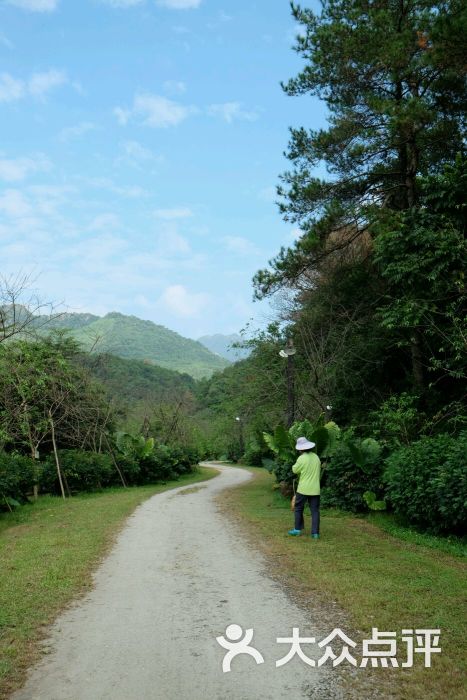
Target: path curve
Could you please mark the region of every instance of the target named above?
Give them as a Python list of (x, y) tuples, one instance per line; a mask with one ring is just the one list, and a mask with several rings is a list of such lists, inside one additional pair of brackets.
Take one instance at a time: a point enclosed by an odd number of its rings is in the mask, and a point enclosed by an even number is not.
[[(290, 636), (292, 627), (299, 627), (301, 635), (321, 636), (323, 630), (314, 628), (311, 616), (291, 602), (279, 585), (268, 576), (264, 562), (259, 554), (250, 550), (235, 527), (226, 521), (216, 506), (215, 498), (222, 490), (245, 482), (251, 475), (247, 470), (210, 463), (221, 473), (213, 479), (190, 487), (185, 486), (153, 496), (136, 509), (119, 536), (114, 547), (95, 574), (93, 590), (58, 618), (47, 641), (48, 653), (30, 673), (26, 685), (12, 696), (12, 700), (224, 700), (300, 700), (304, 698), (342, 698), (336, 679), (326, 668), (313, 669), (296, 658), (280, 668), (275, 668), (275, 661), (285, 655), (289, 646), (277, 644), (276, 637)], [(234, 658), (231, 673), (222, 673), (223, 651), (216, 640), (231, 622), (255, 630), (252, 645), (262, 652), (265, 662), (259, 666), (249, 655)]]

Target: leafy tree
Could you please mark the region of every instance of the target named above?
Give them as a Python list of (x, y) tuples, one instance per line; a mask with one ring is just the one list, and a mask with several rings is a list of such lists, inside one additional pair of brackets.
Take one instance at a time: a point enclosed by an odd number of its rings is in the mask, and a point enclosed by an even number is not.
[[(431, 3), (427, 0), (323, 0), (319, 13), (292, 3), (292, 13), (302, 29), (294, 48), (304, 60), (304, 69), (282, 87), (291, 96), (310, 94), (323, 99), (328, 109), (328, 126), (323, 129), (292, 128), (288, 156), (293, 167), (282, 176), (279, 207), (285, 219), (298, 224), (303, 234), (291, 249), (282, 249), (267, 269), (258, 271), (253, 281), (257, 298), (288, 290), (293, 301), (287, 319), (297, 347), (296, 365), (304, 355), (302, 375), (308, 382), (308, 394), (317, 404), (330, 401), (338, 422), (365, 421), (368, 413), (390, 397), (406, 392), (420, 396), (420, 406), (435, 414), (443, 404), (460, 407), (465, 367), (466, 346), (465, 261), (465, 164), (460, 154), (464, 149), (465, 77), (461, 47), (467, 24), (466, 5), (458, 0)], [(324, 179), (314, 176), (315, 167), (324, 163), (329, 175)], [(310, 404), (304, 414), (314, 414)]]
[(100, 452), (107, 449), (113, 432), (113, 414), (101, 391), (73, 361), (77, 353), (76, 343), (68, 338), (59, 336), (36, 341), (19, 341), (0, 346), (0, 434), (4, 446), (29, 453), (32, 459), (37, 458), (39, 450), (54, 453), (62, 493), (65, 497), (66, 482), (62, 481), (58, 453), (59, 447), (75, 447)]
[(387, 283), (387, 289), (379, 309), (382, 325), (390, 329), (396, 328), (402, 330), (401, 344), (412, 344), (420, 355), (417, 382), (418, 388), (424, 388), (426, 374), (430, 371), (433, 382), (438, 382), (444, 378), (463, 379), (467, 378), (467, 292), (465, 275), (467, 255), (467, 223), (465, 197), (467, 182), (466, 160), (458, 156), (454, 164), (446, 166), (443, 173), (420, 179), (420, 208), (392, 215), (378, 227), (379, 231), (375, 241), (375, 261)]

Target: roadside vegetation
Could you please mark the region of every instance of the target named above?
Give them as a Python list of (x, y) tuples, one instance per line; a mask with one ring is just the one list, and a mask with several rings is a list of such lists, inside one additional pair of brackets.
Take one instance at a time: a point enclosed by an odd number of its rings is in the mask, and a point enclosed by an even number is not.
[(92, 583), (91, 573), (114, 541), (127, 516), (142, 502), (156, 493), (175, 487), (193, 484), (216, 476), (215, 470), (201, 467), (196, 470), (164, 485), (151, 485), (124, 489), (120, 487), (90, 494), (81, 494), (65, 501), (54, 496), (43, 496), (34, 504), (0, 515), (0, 558), (2, 562), (0, 569), (0, 698), (4, 698), (24, 680), (25, 671), (40, 655), (40, 643), (47, 626), (68, 603), (90, 588)]
[[(193, 478), (192, 466), (204, 458), (229, 459), (265, 469), (256, 483), (235, 493), (240, 507), (301, 578), (334, 595), (358, 628), (368, 630), (370, 620), (395, 629), (416, 624), (441, 626), (446, 649), (431, 674), (414, 671), (407, 682), (436, 696), (459, 692), (461, 602), (458, 577), (463, 562), (449, 558), (441, 541), (457, 555), (467, 523), (467, 334), (466, 243), (465, 65), (466, 5), (459, 0), (369, 3), (362, 0), (328, 0), (317, 12), (292, 4), (292, 14), (300, 30), (295, 46), (303, 69), (282, 86), (289, 96), (318, 96), (329, 109), (328, 126), (317, 131), (309, 124), (291, 127), (287, 157), (290, 162), (277, 190), (280, 214), (299, 232), (293, 245), (280, 251), (252, 280), (256, 298), (273, 300), (274, 317), (265, 329), (245, 329), (243, 347), (250, 355), (233, 365), (214, 357), (219, 372), (197, 380), (166, 368), (183, 358), (183, 342), (171, 351), (175, 335), (163, 328), (164, 369), (153, 367), (154, 329), (133, 318), (112, 313), (102, 320), (87, 314), (78, 337), (94, 328), (96, 336), (80, 346), (65, 328), (71, 317), (60, 320), (28, 293), (26, 278), (0, 279), (0, 517), (20, 524), (2, 533), (22, 543), (35, 519), (75, 513), (80, 528), (80, 506), (99, 502), (128, 513), (142, 493), (154, 493), (154, 484)], [(310, 558), (304, 540), (291, 544), (278, 535), (289, 523), (282, 499), (291, 495), (295, 439), (302, 435), (314, 441), (325, 468), (322, 489), (322, 505), (332, 509), (325, 518), (328, 533)], [(193, 354), (184, 370), (206, 376), (206, 349), (189, 342)], [(47, 622), (59, 608), (52, 597), (63, 578), (58, 568), (42, 586), (52, 591), (50, 615), (42, 618), (38, 608), (29, 617)], [(14, 629), (14, 607), (2, 609), (7, 640)], [(270, 471), (282, 495), (271, 502)], [(122, 331), (125, 360), (111, 357), (112, 348), (122, 348)], [(67, 568), (68, 537), (63, 542), (63, 567)], [(99, 352), (99, 335), (107, 333), (108, 342)], [(316, 178), (316, 167), (325, 165), (328, 174)], [(27, 648), (27, 624), (18, 633)], [(8, 651), (14, 661), (16, 641)], [(74, 526), (70, 519), (60, 531)]]
[[(253, 483), (249, 482), (223, 495), (220, 507), (244, 528), (251, 544), (263, 551), (271, 567), (271, 571), (306, 608), (308, 603), (323, 610), (324, 619), (329, 615), (331, 633), (333, 619), (344, 617), (341, 628), (361, 647), (361, 640), (371, 637), (371, 628), (398, 633), (398, 639), (403, 628), (441, 629), (440, 643), (443, 653), (433, 655), (431, 668), (425, 668), (420, 658), (415, 658), (413, 669), (380, 669), (375, 676), (371, 669), (360, 669), (359, 674), (370, 675), (377, 687), (387, 687), (387, 696), (403, 700), (414, 698), (438, 699), (445, 696), (459, 700), (464, 697), (466, 668), (465, 621), (467, 613), (465, 597), (466, 543), (447, 543), (444, 538), (420, 538), (412, 531), (399, 526), (394, 536), (381, 527), (378, 513), (375, 523), (372, 516), (357, 516), (338, 510), (323, 510), (321, 524), (322, 538), (317, 541), (307, 537), (289, 538), (286, 533), (291, 524), (289, 500), (273, 487), (275, 480), (263, 470), (256, 468)], [(405, 646), (399, 641), (398, 661), (404, 661)], [(351, 685), (353, 677), (342, 667), (342, 672)], [(453, 557), (446, 550), (457, 553)]]

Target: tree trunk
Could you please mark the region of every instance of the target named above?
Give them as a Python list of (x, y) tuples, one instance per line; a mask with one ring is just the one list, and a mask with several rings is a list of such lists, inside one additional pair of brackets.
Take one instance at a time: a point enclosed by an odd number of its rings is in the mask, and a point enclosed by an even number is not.
[(294, 375), (294, 356), (290, 354), (287, 358), (287, 427), (290, 428), (294, 422), (295, 418), (295, 398)]
[(62, 476), (60, 464), (58, 454), (56, 443), (55, 434), (55, 428), (54, 423), (51, 412), (49, 410), (49, 419), (51, 427), (51, 432), (53, 448), (57, 471), (62, 497), (65, 501), (66, 498)]
[(122, 472), (119, 467), (117, 461), (116, 461), (114, 453), (109, 443), (108, 439), (106, 435), (104, 435), (105, 440), (111, 456), (114, 465), (122, 483), (123, 487), (127, 488), (127, 484)]
[(410, 349), (411, 347), (412, 369), (414, 385), (421, 396), (425, 389), (425, 380), (424, 373), (423, 356), (421, 344), (421, 336), (419, 330), (415, 330), (411, 338), (411, 342)]

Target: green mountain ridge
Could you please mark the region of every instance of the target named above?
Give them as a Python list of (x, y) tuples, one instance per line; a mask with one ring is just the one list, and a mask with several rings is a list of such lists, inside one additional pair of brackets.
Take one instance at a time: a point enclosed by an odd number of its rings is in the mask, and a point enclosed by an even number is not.
[(188, 392), (195, 393), (195, 381), (192, 376), (149, 363), (143, 360), (126, 359), (107, 354), (91, 355), (83, 355), (80, 359), (81, 364), (89, 370), (94, 377), (104, 385), (109, 395), (121, 403), (130, 404), (136, 401), (144, 401), (159, 402), (168, 397), (179, 397)]
[(71, 336), (86, 350), (101, 354), (111, 354), (121, 358), (141, 360), (172, 370), (187, 374), (197, 379), (211, 376), (215, 371), (223, 369), (229, 365), (229, 361), (213, 353), (197, 341), (183, 337), (177, 333), (152, 322), (116, 312), (112, 312), (103, 317), (85, 314), (66, 313), (52, 319), (46, 329), (68, 329)]

